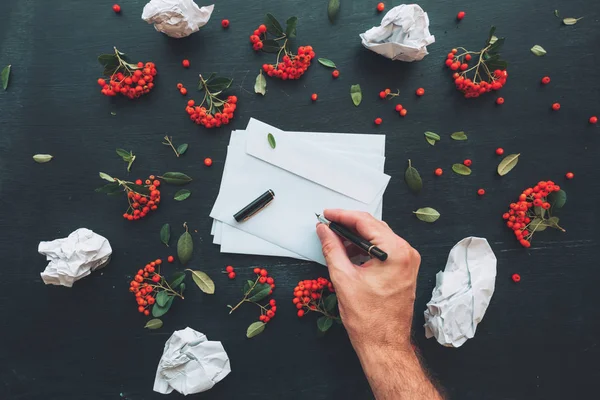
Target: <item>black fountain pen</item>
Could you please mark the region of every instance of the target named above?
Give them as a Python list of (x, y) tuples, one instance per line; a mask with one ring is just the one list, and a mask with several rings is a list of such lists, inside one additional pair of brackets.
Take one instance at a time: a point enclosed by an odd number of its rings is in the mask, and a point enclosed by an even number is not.
[(380, 261), (384, 261), (388, 258), (388, 254), (383, 251), (376, 246), (369, 242), (369, 241), (354, 233), (345, 227), (341, 225), (334, 222), (329, 221), (323, 217), (319, 214), (315, 214), (320, 222), (329, 226), (330, 229), (338, 235), (347, 240), (351, 242), (358, 247), (363, 250), (371, 256), (376, 258), (380, 260)]

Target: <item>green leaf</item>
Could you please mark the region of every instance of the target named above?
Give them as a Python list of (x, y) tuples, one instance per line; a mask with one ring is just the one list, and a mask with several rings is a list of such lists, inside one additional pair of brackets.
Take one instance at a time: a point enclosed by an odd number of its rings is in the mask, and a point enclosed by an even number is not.
[(266, 39), (268, 40), (263, 40), (263, 46), (261, 50), (264, 52), (269, 53), (277, 53), (280, 51), (281, 47), (278, 42), (272, 39)]
[(254, 285), (254, 281), (250, 280), (246, 280), (248, 281), (245, 283), (243, 288), (242, 291), (244, 294), (248, 293), (248, 292), (253, 285)]
[(132, 155), (132, 153), (127, 151), (123, 149), (118, 148), (117, 150), (116, 148), (116, 153), (126, 162), (127, 162), (131, 159)]
[(184, 282), (182, 282), (179, 287), (181, 295), (182, 293), (183, 295), (183, 293), (185, 290), (186, 286)]
[(203, 292), (207, 294), (214, 294), (215, 290), (215, 285), (211, 278), (205, 273), (201, 271), (196, 270), (186, 269), (186, 271), (190, 271), (192, 275), (193, 280), (200, 289)]
[(266, 89), (267, 83), (265, 78), (262, 72), (262, 70), (259, 70), (259, 73), (256, 78), (254, 87), (255, 93), (265, 95), (266, 93)]
[(289, 18), (286, 22), (286, 29), (285, 34), (288, 38), (292, 38), (296, 37), (296, 35), (297, 17), (294, 16)]
[(328, 59), (324, 58), (318, 58), (318, 62), (323, 65), (330, 68), (336, 68), (336, 66), (334, 62)]
[(419, 220), (430, 223), (434, 222), (439, 219), (440, 215), (438, 211), (432, 208), (429, 207), (419, 208), (418, 210), (413, 212)]
[(188, 263), (192, 257), (193, 249), (193, 242), (192, 237), (190, 233), (186, 231), (182, 234), (178, 240), (177, 247), (177, 251), (180, 262), (184, 265)]
[(177, 172), (167, 172), (161, 176), (158, 177), (162, 179), (167, 183), (177, 185), (184, 185), (192, 181), (192, 178), (183, 173)]
[(494, 42), (490, 47), (487, 52), (487, 53), (492, 54), (497, 53), (503, 45), (505, 41), (505, 38), (496, 38), (496, 40)]
[(329, 313), (333, 312), (337, 304), (337, 297), (335, 293), (331, 294), (325, 298), (324, 303), (325, 310)]
[(543, 56), (547, 53), (545, 49), (542, 47), (538, 45), (534, 45), (531, 49), (531, 51), (534, 55), (539, 56)]
[(551, 204), (553, 209), (558, 209), (562, 208), (565, 204), (567, 200), (567, 196), (565, 191), (561, 189), (557, 192), (553, 192), (548, 195), (548, 202)]
[(145, 328), (152, 330), (161, 328), (163, 326), (163, 322), (159, 319), (151, 319), (153, 320), (149, 320), (144, 327)]
[(163, 290), (159, 292), (158, 292), (155, 299), (157, 304), (161, 307), (165, 307), (165, 306), (169, 300), (170, 297), (167, 291)]
[(419, 193), (423, 186), (421, 177), (417, 170), (412, 166), (410, 158), (408, 161), (408, 166), (405, 172), (405, 181), (410, 189), (415, 193)]
[(533, 233), (533, 232), (537, 232), (544, 231), (547, 227), (545, 220), (539, 217), (537, 217), (532, 220), (528, 226), (528, 230)]
[(485, 61), (485, 65), (491, 70), (497, 70), (495, 69), (503, 70), (507, 69), (508, 65), (507, 61), (496, 59), (495, 59), (491, 61)]
[(496, 27), (495, 26), (491, 26), (488, 37), (487, 43), (490, 44), (491, 42), (491, 40), (495, 33), (496, 29)]
[[(434, 141), (440, 141), (441, 137), (437, 134), (433, 132), (427, 131), (425, 132), (424, 133), (425, 137), (430, 139)], [(430, 142), (429, 142), (430, 144), (432, 143)]]
[(546, 211), (543, 207), (535, 206), (534, 209), (534, 214), (538, 216), (543, 219), (546, 213)]
[(6, 91), (6, 90), (8, 86), (11, 69), (11, 65), (7, 65), (7, 66), (3, 68), (2, 72), (0, 74), (0, 79), (3, 90)]
[(284, 32), (283, 28), (277, 20), (272, 14), (268, 13), (267, 13), (265, 17), (265, 22), (264, 22), (267, 28), (267, 31), (277, 37), (279, 37), (283, 36)]
[(168, 285), (170, 285), (172, 289), (176, 289), (184, 280), (186, 276), (184, 272), (182, 272), (178, 271), (180, 272), (175, 272), (172, 276), (172, 282)]
[(435, 140), (430, 138), (426, 137), (426, 141), (431, 145), (434, 146), (436, 142)]
[(491, 36), (491, 38), (489, 40), (489, 44), (493, 44), (499, 39), (495, 36)]
[(517, 164), (519, 159), (520, 153), (518, 154), (511, 154), (506, 156), (500, 163), (497, 168), (497, 171), (500, 176), (504, 176), (505, 175), (513, 169)]
[(95, 189), (95, 192), (102, 193), (110, 194), (114, 194), (119, 191), (123, 190), (120, 184), (113, 182), (99, 188)]
[(164, 243), (168, 248), (169, 246), (169, 242), (171, 233), (170, 232), (170, 226), (167, 222), (161, 227), (160, 232), (160, 239), (162, 243)]
[(457, 163), (456, 163), (452, 165), (452, 170), (456, 173), (460, 175), (467, 176), (471, 174), (471, 169), (463, 164)]
[(138, 194), (149, 196), (150, 194), (150, 190), (146, 187), (144, 186), (131, 183), (127, 183), (127, 186), (136, 193), (140, 193)]
[(359, 106), (362, 100), (362, 93), (361, 88), (359, 84), (356, 84), (351, 86), (351, 88), (350, 92), (353, 103), (355, 106)]
[(561, 227), (558, 225), (559, 219), (558, 217), (551, 217), (546, 221), (546, 225), (549, 227), (560, 230), (564, 232), (565, 230)]
[(462, 140), (467, 140), (467, 136), (464, 131), (458, 131), (460, 132), (455, 132), (450, 135), (453, 140), (464, 141)]
[(554, 15), (558, 18), (560, 18), (559, 13), (559, 11), (558, 10), (554, 10)]
[(251, 338), (256, 336), (264, 331), (266, 324), (262, 322), (258, 321), (253, 323), (247, 328), (247, 332), (246, 334), (247, 338)]
[(575, 25), (579, 20), (583, 18), (584, 17), (579, 17), (581, 18), (564, 18), (562, 21), (564, 25)]
[(182, 201), (190, 197), (191, 193), (189, 190), (185, 189), (180, 189), (182, 190), (177, 191), (174, 196), (174, 199), (178, 201)]
[(250, 294), (251, 296), (248, 300), (255, 302), (257, 302), (263, 299), (268, 296), (271, 289), (270, 285), (266, 283), (262, 284), (258, 283), (254, 288)]
[(272, 149), (275, 149), (276, 147), (276, 142), (274, 136), (270, 133), (269, 132), (267, 136), (268, 142), (269, 144)]
[(189, 144), (185, 143), (180, 145), (177, 147), (177, 152), (179, 155), (183, 155), (187, 150), (188, 149), (188, 145)]
[(113, 68), (119, 65), (119, 61), (116, 55), (114, 54), (104, 54), (97, 57), (100, 64), (106, 67), (113, 67)]
[(224, 77), (213, 77), (206, 81), (206, 86), (208, 90), (208, 91), (213, 92), (223, 91), (231, 86), (233, 79), (228, 78)]
[(109, 182), (115, 182), (115, 179), (109, 175), (105, 173), (101, 172), (99, 172), (99, 177)]
[(325, 332), (329, 329), (330, 329), (333, 323), (332, 319), (326, 316), (323, 316), (317, 319), (317, 326), (319, 331), (321, 332)]
[(174, 296), (169, 296), (168, 300), (164, 306), (159, 306), (157, 301), (154, 305), (152, 309), (152, 315), (157, 318), (162, 316), (168, 312), (172, 305), (174, 298)]
[(340, 0), (329, 0), (327, 11), (330, 22), (334, 22), (334, 20), (337, 16), (339, 12), (340, 4)]
[(46, 163), (52, 160), (53, 156), (48, 154), (37, 154), (33, 156), (33, 160), (38, 163)]

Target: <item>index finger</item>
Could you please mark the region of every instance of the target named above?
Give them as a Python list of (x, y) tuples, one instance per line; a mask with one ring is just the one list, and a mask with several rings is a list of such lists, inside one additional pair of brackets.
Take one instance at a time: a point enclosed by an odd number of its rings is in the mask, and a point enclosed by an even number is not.
[(374, 241), (374, 240), (392, 232), (390, 228), (382, 222), (376, 219), (368, 213), (359, 211), (355, 211), (336, 209), (326, 209), (324, 213), (325, 218), (329, 220), (340, 224), (359, 233), (361, 236), (370, 241)]

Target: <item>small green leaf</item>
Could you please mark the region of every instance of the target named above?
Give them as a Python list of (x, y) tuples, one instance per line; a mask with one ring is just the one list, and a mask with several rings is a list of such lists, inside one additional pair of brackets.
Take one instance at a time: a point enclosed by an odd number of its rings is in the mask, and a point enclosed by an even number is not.
[(157, 301), (154, 305), (152, 309), (152, 315), (157, 318), (162, 316), (168, 312), (172, 305), (174, 298), (174, 296), (169, 296), (168, 300), (164, 306), (159, 306)]
[(242, 287), (242, 292), (245, 294), (247, 294), (250, 289), (254, 284), (254, 281), (250, 280), (247, 280), (246, 284), (245, 282), (243, 289)]
[(163, 326), (163, 322), (159, 319), (151, 319), (153, 320), (149, 320), (144, 327), (145, 328), (152, 330), (161, 328)]
[(178, 172), (167, 172), (161, 176), (158, 177), (162, 179), (167, 183), (177, 185), (184, 185), (192, 181), (192, 178), (188, 176), (185, 174)]
[(180, 145), (177, 147), (177, 152), (179, 155), (183, 155), (187, 150), (188, 149), (188, 145), (189, 144), (185, 143)]
[(266, 324), (262, 322), (258, 321), (253, 323), (247, 328), (247, 332), (246, 334), (247, 338), (251, 338), (256, 336), (264, 331)]
[(132, 183), (127, 183), (127, 186), (136, 193), (137, 193), (148, 196), (150, 195), (150, 190), (146, 187), (141, 185), (137, 185)]
[(262, 51), (268, 53), (277, 53), (280, 51), (281, 47), (278, 42), (272, 39), (266, 39), (268, 40), (263, 40), (263, 44)]
[(554, 11), (554, 15), (558, 18), (560, 18), (559, 11), (555, 9)]
[(109, 113), (113, 116), (116, 116), (118, 114), (114, 111), (112, 111)]
[(182, 234), (178, 240), (177, 247), (177, 251), (180, 262), (184, 265), (188, 263), (192, 257), (193, 249), (193, 242), (192, 237), (190, 233), (186, 231)]
[(189, 190), (185, 189), (180, 189), (182, 190), (177, 191), (174, 196), (174, 199), (178, 201), (182, 201), (190, 197), (191, 193)]
[(7, 65), (7, 66), (3, 68), (2, 72), (0, 74), (0, 79), (3, 90), (6, 91), (6, 90), (8, 86), (11, 69), (11, 65)]
[(546, 213), (546, 211), (543, 207), (537, 206), (535, 206), (534, 209), (534, 214), (538, 216), (543, 219)]
[(551, 204), (553, 209), (558, 209), (562, 208), (565, 204), (567, 200), (567, 196), (565, 191), (561, 189), (557, 192), (553, 192), (548, 195), (548, 202)]
[(539, 217), (535, 217), (529, 224), (528, 226), (528, 230), (533, 233), (533, 232), (537, 232), (544, 231), (547, 227), (546, 223), (545, 225), (545, 220)]
[(123, 160), (124, 161), (128, 163), (132, 156), (132, 153), (123, 149), (119, 148), (117, 150), (116, 148), (116, 152)]
[(183, 294), (184, 290), (185, 292), (186, 286), (184, 282), (182, 282), (179, 287), (180, 291), (181, 294)]
[(328, 59), (324, 58), (318, 58), (318, 62), (323, 65), (330, 68), (336, 68), (336, 66), (334, 62)]
[(410, 189), (415, 193), (419, 193), (423, 187), (422, 180), (419, 173), (416, 168), (412, 167), (411, 161), (409, 158), (408, 162), (408, 166), (405, 172), (405, 181)]
[[(430, 139), (434, 141), (440, 141), (441, 137), (437, 134), (433, 132), (427, 131), (425, 132), (424, 133), (425, 137)], [(430, 143), (431, 145), (431, 142)]]
[(462, 140), (467, 140), (467, 136), (464, 131), (458, 131), (460, 132), (455, 132), (450, 135), (453, 140), (464, 141)]
[(262, 72), (262, 70), (259, 70), (259, 75), (257, 75), (254, 87), (255, 93), (265, 95), (266, 93), (266, 87), (267, 83), (265, 78)]
[(250, 294), (249, 300), (255, 302), (257, 302), (263, 299), (268, 296), (271, 289), (270, 285), (266, 283), (262, 284), (258, 283), (254, 288)]
[(497, 37), (492, 35), (489, 41), (489, 44), (494, 44), (498, 39)]
[(496, 27), (495, 26), (491, 26), (488, 36), (488, 40), (487, 43), (490, 44), (491, 44), (491, 40), (495, 33), (496, 29)]
[(286, 29), (285, 34), (288, 38), (292, 38), (296, 37), (296, 30), (297, 22), (298, 18), (294, 16), (287, 19), (286, 24)]
[(52, 160), (53, 156), (48, 154), (37, 154), (33, 156), (33, 160), (38, 163), (46, 163)]
[(115, 67), (119, 65), (119, 61), (116, 55), (114, 54), (106, 54), (98, 56), (98, 60), (100, 64), (106, 67)]
[(579, 20), (583, 18), (584, 17), (579, 17), (581, 18), (564, 18), (562, 21), (564, 25), (575, 25)]
[(116, 182), (113, 182), (99, 188), (95, 189), (95, 192), (102, 193), (111, 194), (115, 194), (118, 192), (123, 191), (121, 185)]
[(206, 87), (211, 93), (216, 92), (222, 91), (230, 87), (232, 83), (233, 79), (224, 77), (218, 77), (212, 76), (207, 80), (205, 81)]
[(333, 323), (332, 319), (326, 316), (323, 316), (317, 319), (317, 326), (319, 331), (321, 332), (325, 332), (330, 329)]
[(283, 36), (284, 32), (282, 27), (281, 26), (281, 25), (273, 15), (269, 13), (267, 13), (265, 19), (265, 24), (267, 28), (268, 32), (276, 36), (277, 37)]
[(413, 212), (419, 220), (430, 223), (434, 222), (439, 219), (440, 215), (438, 211), (434, 209), (429, 207), (424, 207), (426, 208), (421, 208), (416, 211)]
[(325, 298), (324, 303), (325, 310), (329, 313), (333, 312), (337, 303), (337, 297), (335, 293), (331, 294)]
[(165, 307), (165, 306), (169, 300), (170, 297), (167, 291), (163, 290), (159, 292), (158, 292), (155, 299), (156, 299), (156, 303), (161, 307)]
[(434, 146), (436, 142), (435, 140), (428, 137), (426, 137), (426, 141), (431, 145)]
[(531, 49), (531, 51), (534, 55), (539, 56), (543, 56), (547, 53), (545, 49), (542, 47), (538, 45), (534, 45)]
[(559, 219), (558, 217), (551, 217), (546, 221), (546, 225), (549, 227), (560, 230), (564, 232), (566, 231), (563, 228), (558, 225)]
[(452, 165), (452, 170), (456, 173), (460, 175), (467, 176), (471, 174), (471, 169), (463, 164), (457, 163), (456, 163)]
[(184, 272), (182, 272), (178, 271), (180, 272), (175, 272), (172, 277), (172, 282), (168, 285), (170, 285), (172, 289), (175, 289), (182, 283), (186, 276)]
[(270, 133), (269, 132), (267, 136), (268, 142), (269, 144), (272, 149), (275, 149), (276, 147), (276, 142), (274, 136)]
[(192, 275), (192, 279), (200, 289), (203, 292), (207, 294), (215, 294), (215, 285), (211, 278), (205, 273), (201, 271), (196, 270), (186, 269), (186, 271), (190, 271)]
[(339, 12), (340, 4), (340, 0), (329, 0), (328, 5), (327, 11), (330, 22), (334, 22), (334, 20), (337, 16)]
[(170, 233), (170, 226), (167, 222), (161, 227), (160, 232), (160, 236), (161, 242), (165, 244), (168, 248), (169, 247)]
[(519, 160), (520, 153), (518, 154), (511, 154), (506, 156), (500, 163), (497, 168), (497, 171), (500, 176), (504, 176), (505, 175), (513, 169), (517, 164)]
[(356, 84), (351, 86), (351, 88), (350, 92), (353, 103), (355, 106), (359, 106), (362, 100), (362, 93), (361, 88), (359, 84)]

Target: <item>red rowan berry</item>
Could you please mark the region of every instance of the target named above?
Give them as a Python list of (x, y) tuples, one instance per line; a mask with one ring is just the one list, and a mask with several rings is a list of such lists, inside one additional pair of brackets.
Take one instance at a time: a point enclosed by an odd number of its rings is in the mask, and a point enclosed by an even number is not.
[(136, 185), (142, 185), (143, 183), (141, 179), (137, 179), (135, 182)]
[(221, 22), (221, 24), (223, 28), (227, 28), (229, 27), (230, 21), (227, 19), (223, 19)]
[(262, 269), (260, 270), (260, 274), (262, 277), (266, 277), (268, 275), (268, 271), (266, 269)]
[(116, 4), (115, 3), (112, 7), (112, 8), (115, 13), (119, 13), (121, 12), (121, 8), (120, 5)]
[(314, 93), (311, 95), (311, 99), (313, 102), (317, 100), (318, 96), (316, 93)]
[(236, 276), (235, 272), (229, 272), (228, 277), (230, 279), (234, 279)]
[(497, 156), (498, 155), (503, 155), (504, 153), (504, 152), (503, 148), (497, 148), (495, 152)]
[(338, 78), (340, 74), (339, 69), (338, 71), (337, 69), (333, 71), (332, 74), (333, 78)]
[(260, 268), (254, 268), (253, 272), (256, 274), (260, 274)]
[(266, 318), (266, 316), (264, 315), (260, 315), (259, 318), (259, 320), (264, 322)]
[(595, 116), (593, 116), (589, 118), (589, 123), (592, 124), (596, 124), (598, 122), (598, 118)]
[(443, 174), (443, 170), (441, 168), (437, 168), (434, 172), (436, 176), (441, 176)]
[(422, 88), (418, 88), (416, 91), (416, 95), (419, 96), (423, 96), (425, 92), (426, 91)]
[(273, 318), (275, 314), (272, 310), (268, 310), (270, 311), (267, 311), (267, 317), (269, 318)]
[(554, 111), (558, 111), (561, 107), (559, 103), (554, 103), (552, 104), (552, 108)]
[(550, 77), (546, 76), (544, 76), (541, 81), (541, 83), (545, 85), (549, 83), (550, 83), (551, 80)]
[(226, 266), (226, 272), (229, 273), (234, 271), (234, 268), (231, 266)]
[(212, 159), (210, 158), (205, 158), (204, 161), (204, 165), (208, 167), (210, 167), (212, 164)]
[(263, 24), (261, 24), (258, 28), (259, 33), (265, 33), (267, 31), (267, 27)]
[(405, 109), (403, 109), (400, 111), (400, 115), (403, 117), (406, 116), (407, 112), (408, 112), (407, 109), (403, 108)]
[(182, 83), (178, 83), (177, 86), (178, 90), (179, 89), (183, 88), (183, 84)]
[(470, 54), (466, 54), (464, 58), (466, 61), (470, 61), (472, 57)]
[(189, 68), (190, 66), (190, 61), (186, 59), (185, 58), (182, 62), (182, 66), (185, 68)]
[(382, 12), (385, 8), (385, 6), (383, 2), (381, 2), (377, 4), (376, 8), (378, 12)]
[(500, 105), (504, 104), (504, 100), (505, 101), (503, 97), (500, 97), (496, 99), (496, 104)]
[(483, 196), (485, 194), (485, 190), (481, 188), (482, 189), (478, 189), (477, 193), (479, 196)]
[(379, 97), (382, 99), (385, 99), (387, 95), (385, 92), (386, 91), (382, 91), (379, 93)]
[(565, 175), (567, 179), (572, 179), (574, 178), (574, 174), (571, 172), (567, 172), (569, 173), (565, 173), (567, 174)]
[(270, 306), (272, 306), (272, 307), (276, 305), (276, 301), (275, 299), (271, 299), (269, 302)]
[(470, 167), (472, 165), (472, 161), (469, 159), (465, 159), (463, 162), (464, 165), (468, 167)]
[(462, 20), (465, 16), (467, 14), (463, 11), (459, 11), (461, 12), (458, 12), (457, 17), (458, 20)]
[(186, 95), (187, 93), (187, 89), (184, 87), (180, 89), (180, 93), (183, 95)]
[(515, 273), (515, 274), (512, 275), (512, 280), (516, 283), (520, 281), (521, 279), (520, 275)]
[(380, 125), (382, 123), (382, 119), (380, 118), (376, 118), (374, 121), (374, 122), (376, 125)]
[(403, 108), (403, 107), (401, 104), (397, 104), (395, 107), (395, 109), (397, 112), (401, 112)]
[(300, 318), (303, 317), (305, 313), (304, 310), (300, 310), (297, 312), (297, 316)]

